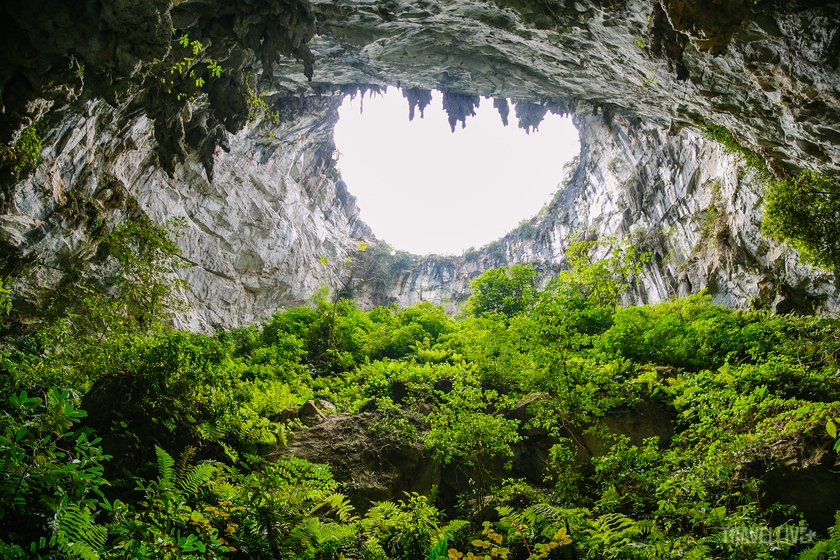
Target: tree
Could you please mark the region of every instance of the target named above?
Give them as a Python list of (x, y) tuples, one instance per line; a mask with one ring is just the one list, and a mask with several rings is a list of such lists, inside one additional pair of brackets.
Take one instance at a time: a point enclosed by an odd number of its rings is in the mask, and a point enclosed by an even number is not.
[(508, 317), (524, 312), (530, 308), (536, 292), (534, 279), (539, 274), (529, 265), (513, 265), (515, 266), (488, 270), (470, 284), (473, 291), (469, 301), (470, 310), (476, 317), (486, 313), (499, 313)]
[(584, 299), (596, 306), (615, 309), (630, 281), (641, 273), (643, 263), (650, 259), (650, 253), (639, 253), (638, 248), (627, 240), (620, 242), (611, 237), (606, 240), (604, 257), (596, 258), (600, 240), (582, 240), (571, 243), (564, 253), (573, 270), (561, 272), (556, 279), (549, 284), (549, 292), (565, 292), (567, 297), (576, 296)]
[(781, 181), (769, 187), (765, 197), (765, 210), (762, 228), (763, 232), (778, 241), (787, 243), (798, 250), (804, 262), (820, 266), (840, 273), (840, 245), (837, 240), (840, 235), (840, 183), (825, 175), (807, 171), (803, 171), (798, 178)]
[(504, 457), (509, 458), (514, 455), (510, 445), (523, 439), (518, 432), (519, 420), (505, 418), (502, 414), (491, 415), (486, 413), (488, 405), (496, 404), (497, 396), (493, 391), (484, 392), (481, 388), (457, 382), (454, 388), (446, 397), (446, 406), (430, 415), (430, 431), (426, 434), (425, 445), (428, 449), (433, 449), (437, 458), (446, 464), (456, 460), (474, 469), (477, 480), (473, 489), (477, 512), (481, 512), (486, 504), (486, 497), (491, 477), (491, 463), (494, 458)]

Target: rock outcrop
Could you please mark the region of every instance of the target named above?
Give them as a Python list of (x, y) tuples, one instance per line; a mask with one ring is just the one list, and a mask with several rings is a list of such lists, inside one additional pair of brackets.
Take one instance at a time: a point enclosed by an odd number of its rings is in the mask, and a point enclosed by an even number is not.
[[(160, 223), (170, 217), (185, 217), (189, 230), (179, 242), (192, 268), (182, 271), (193, 313), (179, 318), (178, 325), (199, 330), (252, 323), (283, 307), (302, 303), (323, 283), (335, 290), (347, 280), (346, 259), (370, 234), (357, 218), (352, 199), (331, 166), (332, 128), (341, 95), (390, 86), (402, 86), (412, 111), (426, 107), (431, 89), (442, 89), (451, 125), (467, 123), (481, 96), (491, 96), (504, 121), (513, 110), (520, 126), (530, 131), (549, 112), (575, 115), (586, 145), (579, 171), (549, 209), (534, 237), (502, 240), (506, 260), (486, 255), (462, 268), (423, 264), (426, 272), (398, 279), (392, 295), (399, 300), (433, 299), (463, 296), (467, 277), (490, 264), (537, 261), (547, 267), (562, 266), (563, 235), (582, 227), (595, 227), (599, 234), (632, 235), (656, 255), (632, 299), (647, 302), (708, 287), (722, 304), (743, 304), (751, 298), (780, 310), (837, 307), (833, 279), (796, 264), (795, 257), (758, 236), (759, 187), (699, 136), (695, 128), (711, 124), (728, 128), (739, 141), (767, 159), (774, 174), (794, 173), (806, 167), (835, 175), (840, 167), (840, 5), (818, 0), (732, 0), (711, 11), (701, 0), (569, 0), (526, 2), (517, 0), (313, 1), (302, 0), (65, 2), (33, 0), (0, 6), (0, 36), (6, 55), (0, 63), (0, 185), (2, 192), (0, 226), (4, 271), (16, 277), (17, 310), (24, 310), (37, 288), (54, 283), (66, 267), (84, 266), (96, 253), (97, 234), (137, 211)], [(39, 121), (45, 129), (38, 167), (19, 143), (23, 128)], [(713, 214), (715, 240), (703, 239), (695, 222)], [(248, 124), (254, 111), (263, 117)]]
[[(448, 508), (456, 508), (456, 496), (470, 492), (479, 476), (475, 468), (458, 459), (442, 465), (422, 443), (422, 438), (407, 438), (393, 432), (377, 413), (346, 414), (340, 413), (323, 414), (310, 400), (298, 413), (302, 419), (318, 417), (308, 428), (291, 435), (287, 445), (268, 446), (260, 452), (269, 461), (291, 455), (314, 462), (329, 464), (336, 479), (351, 490), (355, 507), (365, 510), (375, 501), (403, 499), (405, 492), (416, 492), (427, 495), (433, 486), (439, 487), (439, 503)], [(583, 436), (584, 447), (576, 446), (576, 464), (589, 463), (594, 456), (604, 455), (615, 442), (615, 435), (628, 436), (631, 445), (642, 446), (644, 438), (657, 437), (664, 448), (669, 444), (673, 430), (669, 414), (651, 399), (643, 399), (634, 408), (599, 419), (604, 432), (600, 437), (588, 433)], [(549, 466), (550, 448), (559, 441), (542, 428), (524, 428), (532, 416), (528, 408), (536, 399), (526, 399), (505, 413), (508, 418), (520, 420), (522, 440), (512, 446), (513, 457), (494, 457), (485, 466), (494, 479), (499, 480), (506, 476), (524, 478), (533, 484), (544, 485)], [(429, 428), (423, 416), (412, 411), (403, 411), (403, 419), (422, 434)], [(510, 470), (504, 466), (509, 459)]]
[(403, 499), (403, 492), (417, 492), (427, 495), (432, 486), (439, 483), (441, 466), (421, 444), (404, 441), (386, 432), (375, 432), (377, 417), (371, 413), (354, 414), (329, 414), (319, 423), (292, 436), (287, 446), (278, 446), (264, 450), (263, 456), (269, 460), (288, 455), (296, 456), (313, 462), (329, 464), (336, 480), (344, 484), (351, 491), (354, 507), (364, 511), (375, 501)]

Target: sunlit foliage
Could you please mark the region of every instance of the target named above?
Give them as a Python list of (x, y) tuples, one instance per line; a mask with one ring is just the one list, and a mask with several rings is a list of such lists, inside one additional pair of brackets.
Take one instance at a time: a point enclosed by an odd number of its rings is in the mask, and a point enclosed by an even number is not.
[[(804, 534), (807, 522), (792, 504), (766, 503), (761, 478), (791, 452), (817, 450), (836, 461), (839, 385), (840, 325), (836, 319), (784, 316), (716, 307), (704, 293), (649, 306), (620, 308), (621, 297), (646, 257), (627, 244), (578, 240), (566, 255), (571, 268), (546, 282), (529, 266), (490, 271), (476, 281), (468, 314), (455, 321), (432, 303), (362, 312), (351, 302), (320, 293), (309, 306), (280, 311), (263, 324), (206, 335), (181, 332), (165, 326), (177, 285), (167, 284), (176, 250), (166, 232), (141, 223), (117, 231), (109, 238), (111, 265), (119, 276), (99, 300), (84, 299), (93, 275), (77, 274), (63, 306), (54, 307), (34, 335), (9, 337), (0, 351), (0, 555), (6, 558), (237, 558), (386, 559), (509, 558), (830, 558), (840, 546), (836, 527), (819, 542), (734, 539), (726, 528), (774, 528)], [(468, 478), (455, 496), (409, 494), (375, 502), (367, 512), (350, 507), (353, 487), (337, 481), (329, 467), (292, 457), (266, 460), (267, 453), (304, 428), (296, 412), (309, 399), (329, 400), (341, 414), (356, 415), (387, 444), (434, 457)], [(656, 407), (673, 427), (673, 438), (636, 440), (613, 429), (623, 414)], [(515, 472), (537, 439), (543, 438), (542, 480)], [(8, 312), (6, 287), (0, 294), (0, 308)]]

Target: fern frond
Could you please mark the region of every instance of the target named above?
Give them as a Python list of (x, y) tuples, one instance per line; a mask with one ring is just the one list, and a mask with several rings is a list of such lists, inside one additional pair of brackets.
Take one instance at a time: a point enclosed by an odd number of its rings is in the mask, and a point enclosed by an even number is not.
[(272, 445), (278, 442), (274, 434), (268, 426), (255, 426), (250, 428), (247, 433), (247, 437), (243, 439), (248, 442), (265, 445)]
[(380, 502), (375, 502), (374, 507), (370, 509), (367, 515), (368, 517), (373, 518), (388, 517), (400, 509), (394, 502), (386, 501), (382, 501)]
[(237, 463), (239, 462), (239, 454), (229, 445), (222, 441), (217, 441), (222, 448), (226, 455), (230, 458), (232, 462)]
[(542, 519), (556, 523), (562, 521), (569, 524), (572, 527), (583, 525), (586, 521), (589, 511), (581, 508), (570, 509), (562, 508), (556, 508), (545, 503), (527, 507), (524, 513), (527, 515), (532, 515), (531, 522), (532, 526), (537, 519)]
[(220, 440), (224, 437), (224, 433), (216, 427), (206, 422), (197, 426), (196, 429), (202, 439), (213, 442), (216, 442)]
[(181, 454), (177, 467), (177, 480), (181, 481), (189, 472), (190, 468), (190, 464), (196, 452), (196, 448), (193, 446), (187, 446)]
[(58, 519), (57, 541), (61, 551), (75, 558), (86, 560), (97, 560), (99, 556), (98, 551), (104, 547), (107, 537), (107, 527), (93, 524), (91, 511), (76, 504), (66, 504)]
[(174, 471), (175, 462), (169, 454), (157, 445), (155, 445), (155, 451), (157, 458), (158, 467), (160, 480), (162, 485), (168, 485), (174, 482), (175, 476), (175, 469)]
[(318, 546), (322, 549), (333, 550), (350, 539), (355, 533), (353, 526), (349, 525), (345, 525), (329, 522), (331, 523), (320, 523), (315, 536)]
[(835, 514), (835, 522), (834, 526), (829, 529), (829, 535), (831, 539), (835, 541), (835, 543), (840, 544), (840, 509)]
[(441, 534), (441, 540), (445, 540), (448, 541), (453, 540), (456, 534), (466, 527), (470, 525), (469, 521), (456, 519), (451, 521), (440, 530)]
[(324, 506), (329, 506), (331, 509), (329, 513), (335, 513), (339, 520), (343, 522), (349, 521), (354, 508), (350, 503), (347, 497), (341, 494), (336, 493), (327, 496), (319, 503), (312, 508), (309, 513), (312, 514), (317, 510)]
[(197, 495), (202, 487), (213, 478), (217, 471), (215, 465), (203, 463), (192, 468), (179, 482), (182, 489), (192, 495)]
[(292, 530), (289, 536), (292, 541), (297, 544), (298, 551), (301, 548), (307, 549), (312, 548), (314, 543), (317, 543), (317, 535), (319, 531), (319, 522), (316, 518), (306, 517)]
[(389, 560), (386, 552), (383, 548), (378, 538), (376, 537), (369, 537), (364, 544), (364, 558), (370, 560)]
[(226, 481), (215, 483), (213, 489), (214, 494), (221, 499), (224, 500), (239, 496), (244, 490), (239, 486)]

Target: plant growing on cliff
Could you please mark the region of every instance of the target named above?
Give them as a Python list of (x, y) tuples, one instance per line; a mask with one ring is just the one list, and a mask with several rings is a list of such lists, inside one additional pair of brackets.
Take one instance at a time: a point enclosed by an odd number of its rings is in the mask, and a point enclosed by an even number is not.
[(484, 252), (493, 258), (499, 260), (503, 260), (505, 257), (505, 250), (501, 242), (496, 240), (489, 243), (483, 247)]
[(704, 136), (721, 144), (726, 154), (732, 155), (741, 160), (748, 166), (753, 169), (757, 176), (763, 183), (772, 180), (772, 175), (768, 169), (766, 159), (758, 153), (747, 148), (737, 140), (730, 130), (723, 126), (712, 124), (705, 124), (702, 128), (702, 132)]
[(563, 290), (571, 290), (598, 306), (608, 306), (615, 310), (626, 287), (641, 274), (644, 264), (651, 259), (650, 253), (641, 253), (638, 247), (626, 240), (620, 242), (612, 237), (605, 239), (585, 240), (581, 239), (570, 244), (565, 253), (572, 270), (562, 272), (552, 284), (556, 287), (563, 286)]
[(186, 264), (178, 258), (180, 251), (173, 237), (180, 236), (185, 226), (183, 219), (172, 218), (163, 227), (153, 225), (147, 217), (122, 224), (101, 241), (100, 251), (109, 257), (104, 274), (90, 266), (77, 270), (68, 271), (57, 288), (43, 295), (49, 303), (48, 317), (66, 317), (68, 326), (77, 334), (97, 333), (100, 337), (109, 330), (125, 331), (138, 328), (145, 331), (166, 321), (170, 313), (186, 311), (186, 305), (178, 296), (178, 291), (186, 284), (173, 275), (176, 269)]
[[(159, 79), (168, 94), (174, 94), (179, 102), (186, 99), (193, 101), (200, 89), (206, 84), (205, 76), (209, 78), (217, 78), (221, 76), (222, 68), (216, 61), (204, 57), (205, 46), (198, 40), (190, 40), (188, 34), (185, 33), (173, 41), (183, 49), (178, 55), (174, 54), (177, 47), (173, 48), (169, 56), (175, 59), (168, 67), (168, 71), (159, 71)], [(206, 63), (206, 68), (198, 68), (201, 63)], [(173, 36), (177, 36), (177, 29), (172, 29)]]
[(810, 171), (803, 171), (799, 177), (778, 182), (768, 187), (765, 196), (765, 209), (762, 227), (763, 232), (778, 241), (788, 243), (799, 251), (803, 261), (820, 266), (835, 272), (840, 272), (840, 193), (840, 184), (836, 179)]
[(17, 181), (20, 178), (21, 174), (35, 168), (41, 160), (40, 154), (43, 148), (41, 138), (45, 131), (45, 127), (40, 121), (25, 128), (21, 133), (14, 145), (9, 151), (10, 158), (12, 162), (12, 167), (11, 171)]

